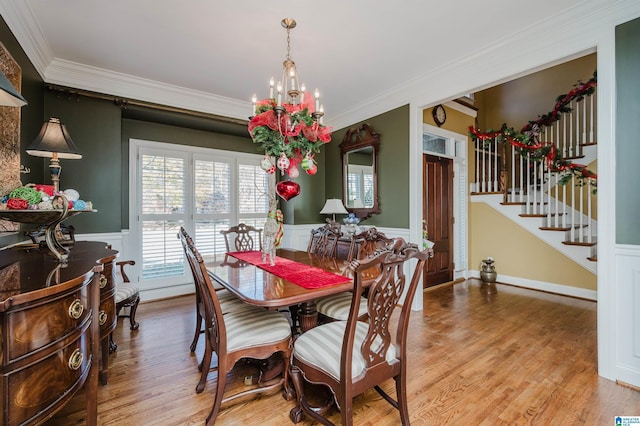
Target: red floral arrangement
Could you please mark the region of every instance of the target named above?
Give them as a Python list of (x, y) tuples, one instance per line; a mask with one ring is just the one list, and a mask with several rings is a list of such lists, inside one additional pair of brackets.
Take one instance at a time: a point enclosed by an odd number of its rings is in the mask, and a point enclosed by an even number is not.
[[(314, 117), (315, 109), (313, 98), (309, 93), (305, 93), (304, 100), (298, 104), (283, 103), (282, 112), (278, 114), (277, 105), (274, 99), (261, 100), (256, 103), (256, 114), (251, 119), (248, 125), (248, 130), (254, 143), (260, 145), (260, 150), (264, 152), (265, 156), (277, 158), (277, 165), (283, 172), (287, 170), (289, 176), (295, 178), (298, 174), (297, 165), (301, 165), (308, 174), (314, 174), (317, 169), (314, 163), (313, 156), (326, 143), (330, 142), (331, 138), (332, 127), (323, 125)], [(268, 168), (265, 163), (264, 169), (268, 172), (274, 172), (275, 168), (273, 164)]]

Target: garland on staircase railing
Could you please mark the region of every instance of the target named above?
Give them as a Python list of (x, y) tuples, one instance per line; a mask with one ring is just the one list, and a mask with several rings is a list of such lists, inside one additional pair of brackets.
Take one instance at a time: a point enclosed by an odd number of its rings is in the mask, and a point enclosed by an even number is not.
[(571, 112), (570, 102), (574, 100), (581, 101), (585, 96), (593, 94), (597, 85), (597, 71), (593, 75), (586, 83), (579, 82), (569, 93), (561, 95), (556, 98), (556, 103), (552, 111), (540, 116), (536, 121), (531, 121), (519, 131), (503, 124), (500, 130), (494, 131), (481, 132), (472, 126), (470, 128), (470, 137), (475, 140), (480, 140), (487, 144), (486, 140), (495, 139), (499, 144), (507, 140), (514, 148), (519, 149), (520, 154), (535, 161), (545, 161), (550, 170), (563, 173), (559, 184), (566, 184), (574, 175), (578, 180), (578, 185), (585, 185), (590, 179), (595, 194), (597, 187), (597, 174), (587, 169), (587, 166), (564, 159), (553, 144), (548, 142), (539, 142), (540, 129), (545, 126), (549, 126), (560, 119), (561, 114)]

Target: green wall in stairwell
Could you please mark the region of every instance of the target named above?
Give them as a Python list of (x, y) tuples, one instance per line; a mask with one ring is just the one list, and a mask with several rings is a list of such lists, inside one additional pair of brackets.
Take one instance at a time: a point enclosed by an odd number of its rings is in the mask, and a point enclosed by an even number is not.
[(639, 141), (640, 129), (640, 56), (638, 52), (640, 44), (640, 17), (616, 27), (615, 35), (616, 39), (616, 121), (615, 125), (616, 161), (615, 173), (616, 201), (616, 243), (640, 245), (640, 227), (638, 223), (640, 216), (640, 192), (638, 188), (638, 164), (640, 160), (640, 145)]

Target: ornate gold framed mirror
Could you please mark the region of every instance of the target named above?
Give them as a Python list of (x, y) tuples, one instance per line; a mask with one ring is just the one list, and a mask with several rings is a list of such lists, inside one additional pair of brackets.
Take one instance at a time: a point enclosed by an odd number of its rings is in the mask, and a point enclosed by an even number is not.
[(369, 218), (372, 214), (379, 214), (377, 172), (377, 157), (379, 148), (380, 136), (369, 124), (363, 124), (358, 127), (348, 130), (340, 146), (343, 169), (343, 202), (347, 210), (361, 219)]

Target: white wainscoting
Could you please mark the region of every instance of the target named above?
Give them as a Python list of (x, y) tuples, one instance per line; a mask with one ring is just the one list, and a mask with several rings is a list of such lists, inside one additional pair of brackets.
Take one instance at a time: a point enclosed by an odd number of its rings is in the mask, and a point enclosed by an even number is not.
[(640, 246), (618, 245), (615, 251), (615, 283), (599, 283), (603, 285), (611, 285), (615, 287), (616, 325), (617, 334), (615, 355), (616, 363), (616, 379), (635, 386), (640, 386)]

